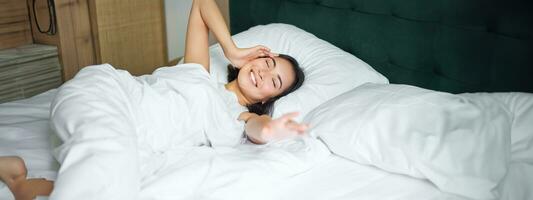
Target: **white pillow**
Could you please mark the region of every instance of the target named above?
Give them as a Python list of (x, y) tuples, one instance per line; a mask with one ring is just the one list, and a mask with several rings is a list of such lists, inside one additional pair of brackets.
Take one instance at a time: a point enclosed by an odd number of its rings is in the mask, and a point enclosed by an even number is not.
[[(294, 26), (285, 24), (270, 24), (256, 26), (233, 36), (233, 39), (238, 47), (249, 47), (257, 45), (264, 45), (270, 48), (273, 52), (286, 54), (295, 58), (303, 69), (305, 76), (305, 81), (301, 88), (294, 92), (280, 99), (275, 103), (273, 117), (277, 117), (288, 112), (295, 111), (299, 111), (300, 115), (296, 120), (301, 120), (305, 114), (320, 104), (346, 91), (364, 83), (370, 82), (375, 83), (388, 83), (387, 79), (364, 62), (354, 56), (311, 34)], [(211, 62), (210, 63), (210, 74), (219, 82), (227, 82), (227, 66), (229, 62), (224, 56), (221, 48), (218, 44), (210, 47)]]
[(419, 178), (427, 178), (443, 191), (461, 195), (476, 199), (492, 199), (499, 195), (494, 190), (505, 175), (510, 154), (510, 131), (512, 116), (504, 106), (496, 101), (481, 101), (447, 93), (433, 91), (406, 85), (380, 84), (366, 84), (347, 92), (321, 105), (308, 114), (304, 121), (311, 124), (310, 134), (323, 140), (333, 153), (362, 164), (372, 165), (390, 172), (404, 174)]

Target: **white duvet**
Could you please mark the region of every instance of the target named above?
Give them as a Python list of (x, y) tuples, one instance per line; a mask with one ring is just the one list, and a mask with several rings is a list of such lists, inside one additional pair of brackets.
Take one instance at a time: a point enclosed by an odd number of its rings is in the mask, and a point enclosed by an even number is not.
[[(75, 78), (62, 86), (52, 104), (51, 111), (52, 127), (64, 143), (56, 149), (55, 156), (61, 164), (51, 199), (209, 199), (247, 199), (256, 194), (246, 194), (250, 187), (268, 187), (269, 183), (306, 171), (316, 163), (329, 155), (329, 151), (318, 140), (307, 138), (280, 142), (261, 146), (240, 144), (243, 131), (243, 123), (236, 120), (239, 113), (235, 111), (233, 102), (210, 80), (209, 76), (201, 66), (194, 64), (188, 64), (158, 69), (154, 74), (135, 78), (125, 71), (115, 69), (109, 65), (103, 65), (86, 67), (77, 74)], [(251, 185), (249, 180), (264, 180)], [(242, 191), (241, 195), (234, 191)]]
[[(128, 157), (109, 156), (105, 153), (117, 153), (120, 142), (108, 142), (93, 140), (95, 146), (88, 152), (77, 146), (64, 155), (67, 162), (60, 172), (61, 186), (57, 186), (52, 199), (118, 199), (115, 191), (136, 194), (138, 199), (394, 199), (464, 199), (458, 196), (441, 192), (428, 181), (388, 173), (380, 168), (366, 167), (329, 154), (320, 143), (304, 138), (266, 146), (258, 146), (245, 144), (233, 147), (181, 146), (151, 154), (150, 160), (137, 163), (133, 162), (127, 163)], [(54, 163), (46, 150), (48, 130), (45, 125), (51, 99), (57, 92), (53, 91), (27, 100), (0, 105), (0, 155), (20, 155), (27, 161), (30, 177), (44, 177), (55, 180), (55, 170), (46, 166)], [(489, 191), (500, 195), (500, 199), (532, 199), (533, 153), (533, 95), (522, 93), (478, 93), (474, 94), (461, 94), (459, 98), (470, 99), (481, 102), (491, 102), (498, 106), (503, 102), (505, 108), (512, 114), (511, 137), (511, 157), (504, 180), (500, 182), (497, 189)], [(329, 124), (346, 125), (331, 127), (339, 133), (357, 123), (357, 119), (362, 114), (344, 109), (340, 113), (332, 109), (319, 115), (328, 118), (312, 124), (314, 133)], [(113, 176), (120, 181), (136, 180), (139, 188), (118, 190), (116, 183), (110, 182)], [(74, 112), (72, 118), (65, 119), (65, 123), (78, 120), (79, 124), (72, 123), (72, 127), (88, 125), (91, 120), (84, 120), (79, 112)], [(346, 101), (346, 97), (355, 98), (348, 95), (339, 97), (322, 106), (349, 106), (351, 101)], [(6, 187), (0, 183), (0, 199), (12, 199)], [(392, 128), (388, 123), (377, 121), (377, 127)], [(89, 141), (79, 138), (76, 144), (90, 146)], [(390, 151), (390, 146), (381, 145), (381, 151)], [(330, 104), (345, 98), (346, 104)], [(140, 174), (130, 173), (130, 168), (137, 168)], [(387, 92), (401, 94), (401, 89)], [(105, 160), (101, 156), (108, 158), (109, 162), (98, 163)], [(476, 192), (478, 188), (464, 188)], [(107, 127), (114, 128), (113, 123), (108, 123)], [(471, 162), (481, 162), (474, 157)], [(341, 117), (350, 123), (342, 123)], [(405, 98), (409, 97), (408, 93), (403, 93)], [(442, 166), (452, 165), (451, 161)], [(434, 177), (425, 177), (432, 181)], [(397, 116), (414, 116), (401, 114)], [(396, 146), (401, 145), (397, 139)], [(105, 96), (111, 94), (101, 93)], [(139, 159), (139, 155), (133, 157)]]

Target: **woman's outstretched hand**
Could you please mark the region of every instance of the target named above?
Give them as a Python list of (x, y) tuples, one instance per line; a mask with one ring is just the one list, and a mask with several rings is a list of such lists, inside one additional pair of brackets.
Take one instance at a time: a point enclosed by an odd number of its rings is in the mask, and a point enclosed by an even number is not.
[(272, 53), (269, 48), (261, 45), (258, 45), (253, 47), (247, 48), (236, 48), (230, 51), (224, 53), (229, 60), (233, 66), (240, 69), (242, 67), (247, 63), (250, 61), (260, 57), (264, 57), (266, 56), (273, 57), (278, 55), (273, 53)]
[(268, 141), (268, 142), (281, 140), (283, 139), (295, 137), (295, 136), (304, 134), (308, 128), (307, 124), (298, 123), (292, 120), (294, 117), (298, 116), (299, 112), (291, 112), (293, 113), (288, 113), (276, 119), (273, 119), (264, 126), (261, 134), (264, 141)]

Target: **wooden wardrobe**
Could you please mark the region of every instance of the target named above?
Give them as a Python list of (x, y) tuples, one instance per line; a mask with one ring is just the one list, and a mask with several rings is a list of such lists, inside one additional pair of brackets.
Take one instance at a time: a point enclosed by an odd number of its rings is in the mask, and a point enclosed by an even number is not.
[[(163, 0), (54, 0), (57, 28), (57, 35), (40, 34), (32, 21), (33, 38), (35, 43), (50, 44), (58, 46), (60, 60), (62, 65), (64, 81), (71, 79), (80, 69), (86, 66), (95, 64), (108, 63), (117, 68), (124, 69), (135, 75), (149, 74), (155, 69), (168, 64), (165, 29), (164, 8)], [(28, 0), (30, 16), (33, 20), (33, 1), (36, 3), (37, 19), (47, 18), (48, 0)]]

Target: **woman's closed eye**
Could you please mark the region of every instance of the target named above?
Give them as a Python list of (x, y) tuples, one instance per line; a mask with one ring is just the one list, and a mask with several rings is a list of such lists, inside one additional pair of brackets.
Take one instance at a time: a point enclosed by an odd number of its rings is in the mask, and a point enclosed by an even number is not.
[(270, 70), (271, 66), (268, 61), (269, 60), (265, 59), (265, 64), (266, 62), (267, 68), (269, 68)]
[(281, 80), (279, 76), (279, 74), (277, 78), (275, 77), (272, 78), (272, 80), (274, 87), (275, 88), (279, 90), (281, 90), (282, 84)]
[[(270, 59), (271, 62), (269, 62), (269, 59), (265, 59), (265, 64), (266, 62), (267, 68), (269, 68), (270, 69), (275, 67), (275, 62), (273, 58)], [(279, 78), (280, 84), (277, 84), (276, 82), (276, 78), (272, 78), (272, 81), (274, 88), (279, 89), (281, 89), (281, 79), (278, 74), (278, 78), (277, 76), (278, 80)]]

